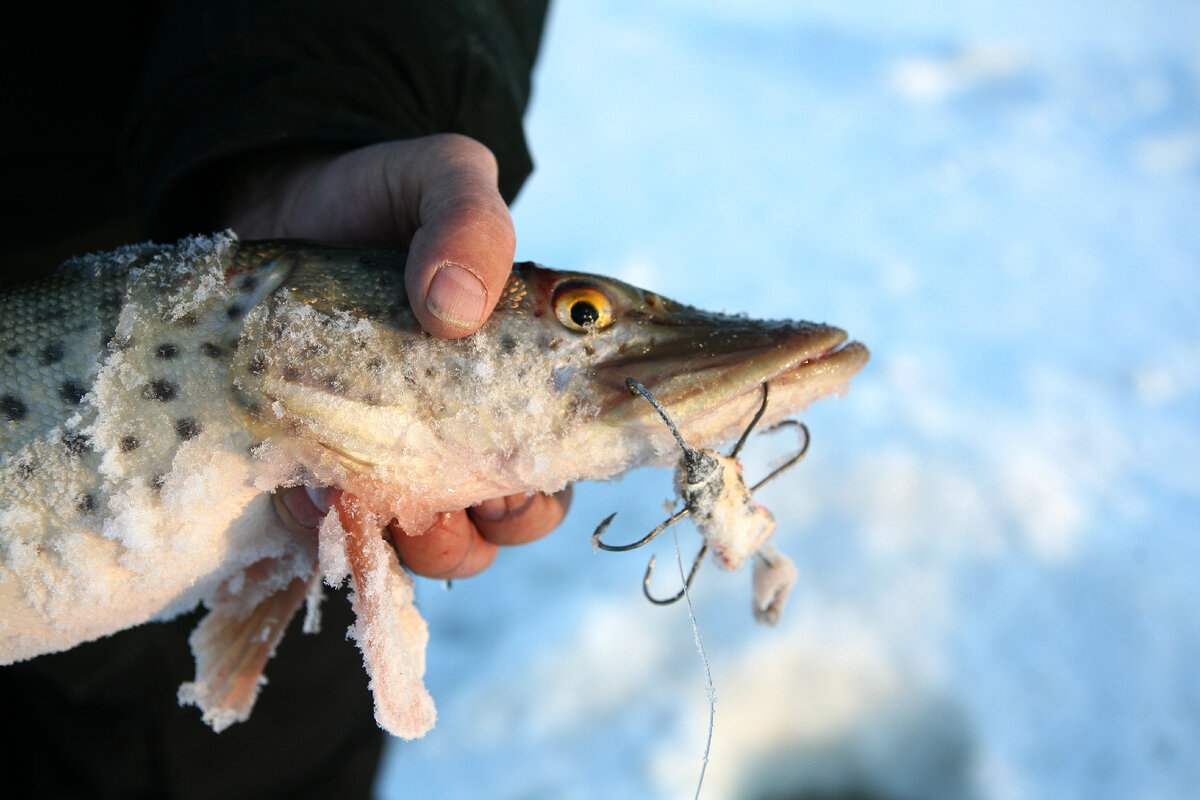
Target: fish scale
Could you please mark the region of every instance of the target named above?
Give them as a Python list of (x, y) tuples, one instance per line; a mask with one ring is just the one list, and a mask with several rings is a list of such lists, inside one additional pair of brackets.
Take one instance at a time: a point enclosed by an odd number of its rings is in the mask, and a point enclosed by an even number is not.
[[(97, 529), (102, 516), (86, 518), (106, 505), (115, 481), (142, 481), (158, 491), (179, 446), (211, 426), (223, 427), (218, 436), (232, 433), (221, 421), (224, 404), (212, 401), (223, 396), (228, 357), (215, 342), (227, 338), (231, 323), (227, 311), (239, 301), (237, 292), (210, 306), (201, 318), (191, 313), (173, 319), (143, 312), (137, 292), (161, 288), (161, 276), (147, 274), (147, 265), (179, 258), (178, 248), (137, 246), (111, 254), (68, 262), (62, 274), (8, 295), (0, 328), (0, 388), (8, 406), (19, 404), (24, 414), (6, 413), (0, 433), (0, 447), (24, 480), (5, 480), (0, 489), (0, 504), (37, 497), (55, 497), (54, 505), (61, 508), (63, 497), (91, 498), (71, 528)], [(98, 421), (96, 403), (84, 401), (94, 390), (127, 398), (108, 406), (109, 413)], [(182, 289), (189, 277), (177, 274)]]
[[(321, 573), (337, 584), (349, 553), (363, 613), (374, 618), (395, 604), (396, 623), (361, 616), (357, 627), (368, 665), (388, 664), (371, 637), (403, 637), (380, 650), (409, 660), (387, 672), (408, 675), (398, 690), (376, 673), (377, 708), (433, 708), (422, 693), (424, 624), (411, 606), (411, 581), (379, 541), (379, 526), (391, 519), (403, 532), (423, 531), (437, 514), (517, 492), (554, 492), (575, 481), (608, 478), (640, 465), (673, 461), (674, 440), (624, 386), (637, 378), (671, 410), (683, 435), (702, 448), (736, 437), (757, 409), (762, 383), (771, 383), (770, 423), (841, 390), (867, 359), (867, 350), (834, 327), (801, 322), (764, 321), (700, 311), (611, 279), (518, 264), (488, 322), (475, 335), (451, 341), (422, 332), (404, 294), (404, 253), (336, 248), (297, 242), (241, 242), (226, 233), (165, 245), (137, 245), (73, 260), (50, 279), (6, 292), (0, 343), (0, 664), (28, 658), (205, 604), (212, 610), (193, 641), (200, 673), (183, 694), (218, 729), (249, 714), (263, 662), (305, 590)], [(322, 531), (320, 550), (276, 512), (272, 493), (296, 485), (339, 487), (355, 519)], [(249, 673), (235, 704), (206, 681), (215, 664), (241, 664)], [(421, 735), (433, 718), (379, 720), (401, 735)], [(236, 636), (235, 628), (269, 623), (268, 628)], [(258, 648), (250, 654), (215, 652), (240, 647)]]

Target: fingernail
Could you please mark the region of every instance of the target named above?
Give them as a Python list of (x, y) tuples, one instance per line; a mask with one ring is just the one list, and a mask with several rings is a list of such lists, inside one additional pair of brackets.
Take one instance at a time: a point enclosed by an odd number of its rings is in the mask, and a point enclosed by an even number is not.
[(326, 496), (326, 487), (323, 486), (315, 487), (304, 485), (305, 492), (316, 508), (323, 514), (327, 514), (329, 509), (329, 503)]
[(299, 487), (292, 487), (275, 493), (272, 498), (279, 518), (288, 528), (298, 532), (311, 532), (320, 526), (324, 516), (310, 499), (306, 492)]
[(446, 263), (437, 270), (431, 283), (426, 300), (426, 307), (435, 316), (444, 322), (457, 328), (476, 329), (484, 319), (488, 294), (483, 284), (475, 274), (458, 264)]

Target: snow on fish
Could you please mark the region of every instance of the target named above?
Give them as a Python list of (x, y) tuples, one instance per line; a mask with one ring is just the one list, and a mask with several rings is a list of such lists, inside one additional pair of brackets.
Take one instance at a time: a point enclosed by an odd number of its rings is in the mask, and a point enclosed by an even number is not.
[[(436, 514), (519, 492), (556, 492), (574, 481), (611, 478), (636, 466), (673, 461), (675, 442), (648, 405), (628, 392), (624, 381), (634, 378), (671, 409), (681, 435), (700, 448), (734, 439), (755, 414), (764, 382), (772, 388), (767, 423), (840, 391), (868, 359), (868, 350), (832, 326), (792, 321), (767, 322), (701, 311), (611, 279), (517, 264), (490, 319), (474, 336), (446, 341), (421, 332), (403, 288), (404, 253), (289, 242), (242, 242), (226, 233), (165, 245), (138, 245), (71, 260), (49, 279), (8, 290), (0, 326), (0, 664), (60, 650), (146, 622), (174, 617), (202, 603), (210, 610), (191, 638), (198, 676), (179, 691), (217, 730), (247, 717), (262, 681), (262, 670), (289, 621), (302, 605), (314, 610), (322, 583), (351, 582), (357, 621), (352, 632), (364, 654), (380, 726), (407, 739), (425, 734), (436, 715), (423, 681), (426, 627), (413, 605), (413, 584), (381, 530), (392, 519), (405, 531), (424, 531)], [(279, 491), (298, 486), (337, 488), (316, 543), (275, 510)]]

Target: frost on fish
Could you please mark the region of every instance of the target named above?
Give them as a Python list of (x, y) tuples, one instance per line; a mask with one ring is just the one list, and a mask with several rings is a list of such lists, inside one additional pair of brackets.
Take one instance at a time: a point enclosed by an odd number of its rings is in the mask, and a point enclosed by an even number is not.
[(6, 624), (1, 652), (7, 662), (59, 649), (154, 618), (165, 618), (190, 609), (229, 575), (263, 558), (274, 557), (294, 571), (307, 569), (294, 539), (276, 526), (253, 481), (262, 470), (248, 454), (252, 436), (228, 411), (224, 401), (236, 309), (254, 294), (226, 277), (231, 238), (189, 240), (177, 247), (138, 246), (71, 262), (50, 282), (9, 296), (1, 329), (6, 357), (0, 375), (5, 393), (29, 409), (23, 417), (10, 414), (4, 424), (0, 524), (4, 532), (0, 563)]
[[(764, 322), (703, 312), (609, 279), (517, 264), (489, 322), (471, 338), (443, 341), (422, 333), (404, 297), (402, 253), (331, 248), (295, 242), (244, 242), (220, 234), (167, 245), (141, 245), (73, 260), (53, 279), (7, 292), (0, 342), (0, 664), (33, 657), (205, 604), (211, 611), (192, 638), (199, 672), (180, 692), (217, 728), (246, 717), (260, 683), (261, 669), (291, 615), (307, 598), (311, 628), (321, 579), (353, 581), (357, 640), (365, 655), (380, 724), (403, 735), (419, 735), (433, 723), (433, 707), (423, 686), (425, 627), (413, 607), (411, 581), (381, 537), (378, 523), (395, 518), (410, 535), (424, 530), (434, 515), (516, 492), (555, 491), (574, 481), (609, 478), (632, 467), (671, 459), (672, 438), (625, 390), (625, 378), (637, 377), (673, 410), (682, 432), (699, 446), (715, 445), (736, 435), (755, 411), (760, 384), (770, 380), (774, 399), (768, 417), (779, 418), (843, 388), (868, 355), (836, 328), (800, 322)], [(345, 491), (343, 506), (315, 539), (278, 514), (270, 494), (293, 486), (331, 486)]]

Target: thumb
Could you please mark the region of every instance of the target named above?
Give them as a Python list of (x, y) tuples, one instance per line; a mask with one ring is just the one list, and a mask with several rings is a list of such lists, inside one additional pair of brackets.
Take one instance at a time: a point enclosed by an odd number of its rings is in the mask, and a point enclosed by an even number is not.
[(418, 166), (417, 227), (412, 238), (406, 269), (406, 286), (413, 310), (424, 330), (441, 337), (458, 338), (474, 332), (491, 313), (510, 273), (515, 247), (515, 235), (511, 217), (497, 187), (498, 168), (493, 154), (482, 144), (461, 135), (440, 135), (420, 140), (429, 151), (414, 161)]

